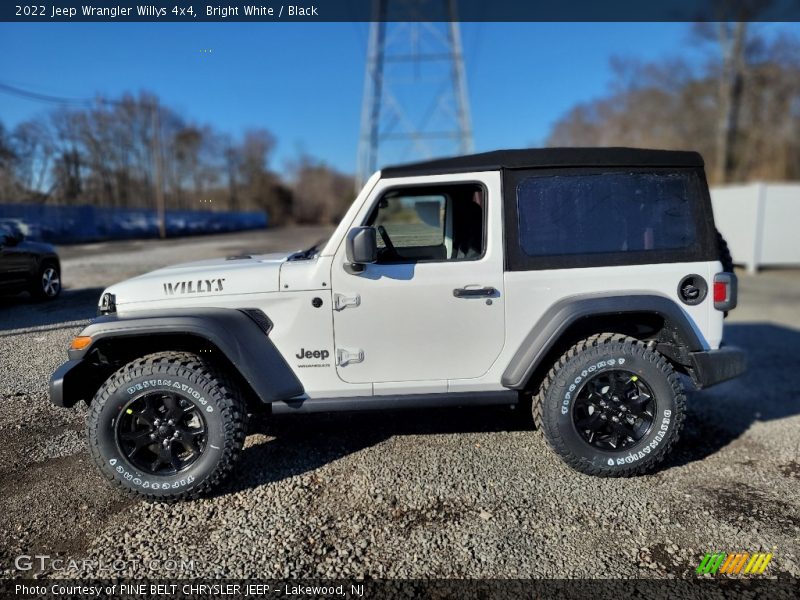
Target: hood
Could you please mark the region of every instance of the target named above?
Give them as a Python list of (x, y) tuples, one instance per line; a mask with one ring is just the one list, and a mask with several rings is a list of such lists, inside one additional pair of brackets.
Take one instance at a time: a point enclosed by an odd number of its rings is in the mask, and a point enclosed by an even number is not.
[(206, 260), (180, 264), (159, 269), (114, 285), (106, 289), (104, 293), (114, 294), (117, 307), (139, 303), (160, 303), (198, 298), (208, 298), (212, 300), (218, 297), (239, 294), (266, 293), (278, 291), (280, 266), (287, 258), (287, 254), (266, 254), (258, 255)]
[(56, 253), (54, 246), (48, 243), (24, 239), (16, 245), (11, 247), (24, 251), (42, 255), (48, 254), (49, 255), (55, 255)]

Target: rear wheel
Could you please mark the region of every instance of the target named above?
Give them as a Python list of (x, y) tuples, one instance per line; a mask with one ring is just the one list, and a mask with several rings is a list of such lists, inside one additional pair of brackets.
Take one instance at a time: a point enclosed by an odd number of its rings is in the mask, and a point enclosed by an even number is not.
[(683, 424), (686, 400), (679, 380), (666, 358), (635, 339), (617, 334), (608, 333), (593, 336), (578, 343), (565, 353), (550, 371), (533, 403), (534, 418), (539, 422), (549, 444), (570, 467), (587, 474), (605, 476), (627, 476), (647, 472), (664, 459), (678, 438)]
[(145, 356), (126, 365), (109, 378), (97, 393), (91, 405), (87, 421), (88, 434), (92, 456), (102, 473), (115, 485), (130, 494), (154, 500), (171, 501), (195, 497), (217, 486), (229, 472), (241, 452), (245, 438), (246, 414), (240, 394), (224, 375), (203, 359), (191, 353), (166, 352)]
[(29, 289), (33, 298), (39, 300), (45, 300), (57, 298), (61, 292), (61, 276), (59, 267), (56, 263), (50, 262), (46, 262), (40, 267), (37, 278), (31, 284)]

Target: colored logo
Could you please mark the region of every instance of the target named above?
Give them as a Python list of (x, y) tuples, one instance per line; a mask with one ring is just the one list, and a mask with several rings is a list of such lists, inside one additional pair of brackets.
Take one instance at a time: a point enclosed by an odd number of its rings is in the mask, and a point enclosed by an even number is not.
[(705, 574), (750, 575), (763, 574), (773, 557), (773, 553), (730, 553), (719, 552), (715, 553), (706, 553), (696, 571), (700, 575)]

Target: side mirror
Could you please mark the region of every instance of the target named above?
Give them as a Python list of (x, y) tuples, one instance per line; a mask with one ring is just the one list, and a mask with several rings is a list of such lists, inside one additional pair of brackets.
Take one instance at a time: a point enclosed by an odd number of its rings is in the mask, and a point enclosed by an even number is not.
[(377, 241), (375, 228), (371, 227), (354, 227), (348, 233), (346, 243), (346, 256), (352, 272), (360, 272), (365, 264), (374, 263), (377, 259)]
[(22, 240), (21, 235), (13, 233), (8, 234), (0, 234), (0, 246), (12, 247), (18, 245)]

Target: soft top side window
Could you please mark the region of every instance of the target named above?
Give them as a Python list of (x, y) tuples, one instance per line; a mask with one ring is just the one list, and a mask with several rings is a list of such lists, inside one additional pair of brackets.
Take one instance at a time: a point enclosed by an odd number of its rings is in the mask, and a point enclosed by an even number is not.
[(477, 184), (470, 183), (390, 189), (381, 196), (365, 224), (378, 229), (378, 263), (430, 262), (435, 261), (476, 260), (484, 254), (485, 222), (485, 189)]
[(522, 180), (517, 189), (520, 245), (528, 256), (542, 256), (670, 250), (690, 248), (696, 240), (696, 230), (691, 209), (689, 183), (685, 175), (678, 173), (618, 173), (533, 177)]

